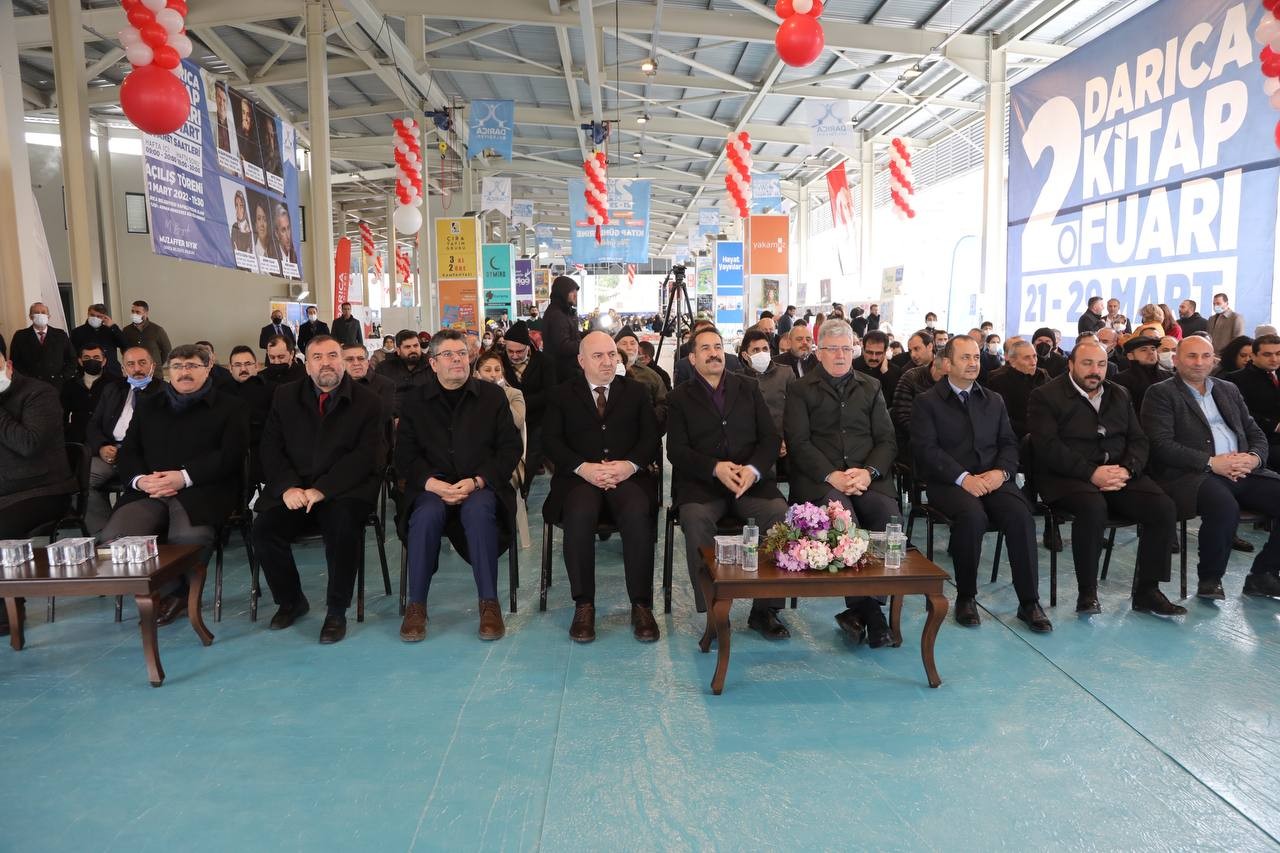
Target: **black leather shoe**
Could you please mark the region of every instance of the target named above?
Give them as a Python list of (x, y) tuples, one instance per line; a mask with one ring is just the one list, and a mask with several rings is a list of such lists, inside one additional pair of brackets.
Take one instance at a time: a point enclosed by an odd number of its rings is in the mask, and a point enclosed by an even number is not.
[(1177, 538), (1174, 538), (1173, 543), (1171, 549), (1171, 554), (1181, 554), (1181, 548), (1180, 543)]
[(281, 630), (291, 627), (296, 620), (309, 611), (309, 603), (305, 597), (295, 604), (280, 607), (270, 621), (269, 630)]
[(1052, 631), (1052, 625), (1038, 602), (1020, 605), (1017, 612), (1017, 618), (1025, 623), (1035, 633), (1048, 633)]
[(164, 626), (172, 623), (187, 612), (187, 598), (178, 596), (166, 596), (160, 603), (156, 618), (156, 626)]
[(881, 609), (877, 605), (873, 610), (868, 612), (866, 618), (868, 645), (873, 649), (894, 645), (894, 638), (887, 621)]
[(647, 643), (657, 641), (661, 635), (651, 608), (645, 606), (633, 604), (631, 611), (631, 620), (634, 636), (638, 641)]
[(1257, 597), (1280, 597), (1280, 577), (1270, 573), (1251, 573), (1246, 578), (1243, 589), (1243, 595)]
[(1076, 612), (1083, 615), (1094, 615), (1102, 613), (1096, 593), (1085, 593), (1079, 595), (1077, 603)]
[(857, 646), (866, 640), (866, 628), (860, 616), (852, 609), (847, 609), (835, 615), (835, 620), (848, 639)]
[(1201, 580), (1198, 582), (1196, 594), (1198, 598), (1210, 600), (1225, 600), (1225, 593), (1219, 579), (1212, 579), (1210, 580)]
[(771, 640), (778, 640), (790, 638), (789, 631), (772, 608), (751, 609), (748, 621), (748, 627), (758, 632), (765, 638)]
[(1173, 616), (1186, 614), (1186, 608), (1170, 602), (1158, 587), (1137, 592), (1134, 596), (1132, 603), (1132, 607), (1134, 611), (1164, 616)]
[(320, 644), (336, 644), (345, 638), (347, 625), (346, 616), (329, 614), (325, 618), (319, 638)]
[(955, 621), (962, 626), (971, 627), (978, 627), (981, 623), (975, 597), (967, 596), (957, 597), (954, 615)]
[(594, 641), (595, 637), (594, 620), (594, 605), (590, 603), (578, 603), (575, 607), (575, 613), (569, 630), (569, 634), (572, 640), (579, 643), (588, 643)]
[(1232, 550), (1244, 553), (1252, 553), (1255, 549), (1251, 543), (1235, 535), (1232, 542)]

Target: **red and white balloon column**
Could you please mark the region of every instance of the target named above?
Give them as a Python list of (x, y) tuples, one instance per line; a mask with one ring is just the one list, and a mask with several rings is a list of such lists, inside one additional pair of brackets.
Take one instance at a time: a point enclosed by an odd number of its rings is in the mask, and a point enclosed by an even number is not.
[[(1262, 0), (1265, 9), (1263, 19), (1255, 34), (1256, 41), (1263, 46), (1259, 55), (1261, 71), (1265, 78), (1264, 89), (1273, 108), (1280, 110), (1280, 3), (1275, 0)], [(1280, 123), (1276, 123), (1275, 144), (1280, 148)]]
[(893, 138), (889, 152), (890, 192), (899, 219), (915, 219), (916, 213), (911, 204), (914, 194), (913, 176), (910, 152), (900, 138)]
[(813, 63), (825, 48), (825, 37), (823, 29), (818, 20), (823, 11), (823, 3), (819, 0), (778, 0), (774, 11), (777, 16), (783, 19), (775, 36), (775, 45), (778, 56), (788, 65), (795, 67), (805, 67)]
[(120, 0), (130, 25), (116, 34), (133, 68), (123, 81), (120, 94), (121, 105), (126, 117), (143, 132), (154, 135), (163, 135), (175, 132), (186, 122), (191, 109), (190, 95), (181, 77), (181, 60), (190, 56), (193, 46), (185, 31), (186, 0)]
[(421, 202), (423, 185), (421, 152), (419, 138), (419, 127), (413, 119), (397, 119), (393, 121), (396, 138), (394, 153), (397, 171), (397, 182), (396, 189), (398, 204), (393, 216), (393, 223), (397, 232), (401, 234), (417, 234), (422, 224)]
[(607, 158), (604, 152), (597, 151), (584, 162), (585, 186), (584, 194), (590, 223), (595, 226), (595, 238), (598, 245), (602, 242), (602, 226), (609, 224), (607, 169)]
[(727, 191), (736, 206), (740, 219), (747, 219), (750, 213), (751, 201), (751, 173), (752, 165), (750, 137), (746, 131), (729, 135), (726, 147), (726, 158), (729, 162), (729, 169), (725, 178)]

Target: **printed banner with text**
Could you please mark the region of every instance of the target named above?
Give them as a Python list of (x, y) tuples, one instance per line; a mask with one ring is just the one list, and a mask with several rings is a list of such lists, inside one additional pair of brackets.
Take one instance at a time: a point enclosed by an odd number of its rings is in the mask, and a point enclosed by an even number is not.
[(568, 183), (570, 224), (572, 236), (572, 258), (574, 263), (586, 264), (601, 263), (646, 263), (649, 259), (650, 187), (649, 181), (626, 178), (612, 178), (607, 181), (608, 191), (609, 224), (602, 227), (602, 242), (597, 244), (595, 238), (595, 226), (588, 222), (585, 195), (585, 183), (583, 179), (570, 179)]

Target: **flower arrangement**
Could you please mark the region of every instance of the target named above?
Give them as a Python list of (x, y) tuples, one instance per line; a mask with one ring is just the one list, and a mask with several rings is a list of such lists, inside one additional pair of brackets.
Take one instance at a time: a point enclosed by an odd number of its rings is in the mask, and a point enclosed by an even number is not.
[(768, 530), (761, 549), (772, 554), (777, 567), (786, 571), (824, 570), (834, 572), (846, 568), (857, 568), (867, 551), (869, 542), (864, 532), (856, 529), (850, 511), (838, 502), (830, 500), (825, 507), (804, 503), (790, 507), (784, 521), (776, 524)]

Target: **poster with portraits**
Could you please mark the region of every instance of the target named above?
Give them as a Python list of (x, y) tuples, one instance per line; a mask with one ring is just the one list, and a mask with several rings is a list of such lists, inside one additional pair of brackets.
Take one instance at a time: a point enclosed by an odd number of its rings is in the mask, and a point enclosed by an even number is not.
[(221, 79), (184, 60), (181, 75), (191, 96), (192, 110), (184, 127), (166, 136), (143, 136), (147, 202), (152, 228), (152, 246), (156, 254), (220, 266), (271, 277), (302, 280), (298, 165), (294, 128)]

